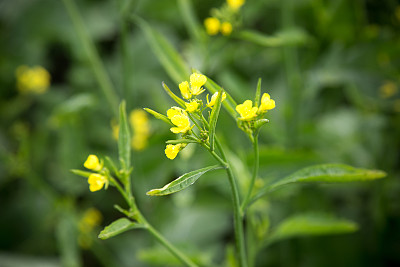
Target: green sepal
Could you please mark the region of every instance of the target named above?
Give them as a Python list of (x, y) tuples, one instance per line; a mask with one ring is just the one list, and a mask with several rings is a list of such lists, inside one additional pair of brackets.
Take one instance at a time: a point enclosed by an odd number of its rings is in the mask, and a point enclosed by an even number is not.
[(130, 168), (130, 164), (131, 142), (129, 126), (128, 124), (126, 112), (126, 105), (125, 101), (122, 101), (119, 108), (119, 123), (120, 127), (119, 132), (118, 145), (119, 159), (121, 167), (125, 172), (128, 172)]
[(213, 165), (215, 166), (211, 166), (187, 173), (179, 177), (173, 181), (169, 183), (163, 187), (159, 189), (153, 189), (147, 192), (146, 194), (150, 196), (160, 196), (172, 194), (182, 190), (190, 186), (197, 181), (198, 178), (207, 172), (223, 168), (219, 165)]
[(152, 115), (157, 119), (163, 120), (165, 122), (173, 126), (174, 126), (168, 118), (168, 117), (155, 111), (148, 108), (144, 108), (144, 110)]
[(92, 174), (94, 173), (92, 172), (84, 171), (76, 169), (71, 169), (70, 171), (74, 174), (87, 178)]
[(104, 228), (100, 233), (98, 237), (99, 238), (104, 240), (110, 238), (127, 231), (133, 229), (138, 229), (147, 227), (145, 225), (134, 222), (131, 221), (126, 218), (120, 218)]
[(173, 93), (169, 88), (164, 82), (162, 82), (162, 86), (169, 96), (178, 104), (184, 109), (186, 109), (186, 106), (184, 101)]
[(212, 108), (212, 109), (209, 121), (209, 136), (210, 150), (213, 151), (214, 151), (215, 136), (215, 131), (218, 118), (221, 106), (223, 91), (221, 88), (218, 92), (217, 98), (213, 107)]
[(263, 126), (269, 122), (269, 120), (267, 119), (260, 119), (254, 122), (254, 133), (257, 134), (261, 128)]

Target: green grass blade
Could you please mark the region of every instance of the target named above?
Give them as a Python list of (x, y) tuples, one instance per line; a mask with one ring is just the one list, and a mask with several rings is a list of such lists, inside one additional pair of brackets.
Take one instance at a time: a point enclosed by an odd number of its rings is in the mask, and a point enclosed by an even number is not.
[(121, 166), (121, 167), (124, 171), (129, 172), (130, 166), (131, 141), (130, 134), (129, 124), (128, 124), (126, 112), (126, 106), (125, 101), (122, 101), (119, 108), (119, 124), (120, 128), (119, 131), (118, 146), (119, 158)]
[(222, 89), (218, 91), (218, 93), (216, 101), (212, 109), (209, 121), (210, 130), (209, 131), (209, 136), (210, 150), (213, 151), (214, 151), (215, 141), (215, 134), (216, 126), (219, 114), (220, 111), (222, 98), (223, 91)]
[(198, 170), (187, 173), (179, 177), (170, 183), (159, 189), (153, 189), (147, 192), (146, 194), (150, 196), (160, 196), (167, 195), (178, 192), (188, 187), (197, 181), (199, 178), (201, 176), (207, 172), (222, 168), (220, 165), (214, 165), (212, 166), (206, 167)]

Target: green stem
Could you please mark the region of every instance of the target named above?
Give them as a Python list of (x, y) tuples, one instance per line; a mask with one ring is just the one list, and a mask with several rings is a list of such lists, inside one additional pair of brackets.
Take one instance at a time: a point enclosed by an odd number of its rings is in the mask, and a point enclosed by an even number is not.
[(242, 204), (241, 208), (241, 212), (242, 216), (244, 214), (251, 196), (254, 186), (256, 178), (258, 173), (259, 165), (259, 156), (258, 137), (258, 132), (257, 132), (254, 137), (253, 142), (254, 159), (254, 163), (252, 175), (248, 191), (246, 196)]
[(92, 68), (96, 79), (106, 98), (114, 115), (117, 116), (118, 106), (118, 98), (116, 92), (106, 71), (104, 66), (101, 61), (96, 49), (91, 39), (84, 26), (84, 24), (74, 0), (63, 0), (64, 4), (71, 19), (74, 25), (77, 34), (82, 44), (82, 46), (87, 55)]

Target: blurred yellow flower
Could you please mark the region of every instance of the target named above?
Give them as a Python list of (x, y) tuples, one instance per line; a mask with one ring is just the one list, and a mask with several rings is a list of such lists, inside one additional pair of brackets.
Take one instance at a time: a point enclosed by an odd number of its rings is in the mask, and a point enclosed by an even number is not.
[(230, 7), (234, 10), (236, 11), (237, 10), (244, 4), (245, 0), (227, 0), (227, 3), (229, 6)]
[(252, 107), (252, 103), (253, 104), (251, 100), (247, 100), (242, 104), (240, 104), (236, 106), (236, 110), (240, 115), (241, 117), (238, 119), (243, 120), (250, 120), (257, 116), (257, 107)]
[(169, 129), (174, 133), (185, 133), (191, 129), (190, 125), (190, 121), (186, 111), (178, 107), (171, 107), (167, 112), (167, 116), (176, 127), (173, 127)]
[(218, 34), (220, 27), (220, 22), (217, 18), (213, 17), (209, 17), (204, 20), (204, 24), (206, 29), (206, 32), (210, 35), (214, 35)]
[(89, 186), (90, 184), (89, 188), (91, 192), (94, 192), (102, 189), (105, 184), (109, 182), (108, 181), (106, 177), (102, 175), (96, 173), (92, 173), (89, 177), (88, 180)]
[(398, 113), (400, 113), (400, 99), (396, 99), (394, 102), (393, 107), (394, 111)]
[(190, 112), (188, 113), (192, 113), (194, 112), (198, 109), (199, 105), (200, 104), (196, 101), (190, 101), (189, 103), (185, 103), (186, 107), (186, 111)]
[(115, 119), (112, 119), (111, 122), (112, 135), (113, 139), (118, 140), (119, 136), (119, 125)]
[(173, 160), (177, 155), (181, 149), (182, 144), (172, 145), (173, 144), (168, 144), (166, 147), (165, 152), (166, 156), (170, 159)]
[(194, 73), (190, 75), (190, 81), (191, 91), (192, 95), (198, 95), (205, 91), (206, 90), (201, 87), (206, 83), (207, 79), (206, 76), (196, 73)]
[(186, 99), (190, 99), (191, 97), (191, 93), (189, 87), (189, 83), (186, 81), (183, 82), (179, 84), (179, 88), (181, 92), (181, 95)]
[(87, 159), (84, 163), (84, 167), (91, 170), (95, 171), (99, 171), (101, 170), (103, 166), (102, 165), (99, 161), (98, 157), (95, 155), (89, 155)]
[(386, 81), (379, 89), (380, 93), (380, 96), (383, 98), (389, 98), (396, 94), (398, 91), (397, 84), (391, 81)]
[(221, 25), (221, 33), (226, 36), (230, 35), (232, 31), (233, 27), (232, 29), (232, 24), (228, 22), (223, 22)]
[(81, 231), (82, 232), (88, 232), (92, 231), (94, 227), (98, 226), (101, 222), (102, 220), (102, 216), (100, 212), (96, 209), (95, 208), (91, 208), (87, 210), (86, 210), (82, 218), (79, 223), (79, 228)]
[(50, 75), (47, 70), (40, 66), (36, 66), (31, 68), (27, 66), (23, 65), (18, 67), (16, 71), (17, 85), (18, 90), (22, 93), (30, 93), (28, 92), (39, 94), (46, 92), (50, 84)]
[[(212, 108), (210, 107), (214, 106), (215, 103), (218, 95), (218, 92), (217, 92), (213, 94), (211, 98), (211, 100), (212, 101), (208, 102), (208, 94), (207, 97), (207, 107), (208, 107)], [(223, 102), (226, 98), (226, 93), (224, 92), (223, 91), (222, 96), (221, 102)]]
[(270, 95), (267, 93), (262, 94), (261, 103), (258, 110), (259, 113), (262, 113), (275, 108), (275, 101), (271, 99), (270, 100)]

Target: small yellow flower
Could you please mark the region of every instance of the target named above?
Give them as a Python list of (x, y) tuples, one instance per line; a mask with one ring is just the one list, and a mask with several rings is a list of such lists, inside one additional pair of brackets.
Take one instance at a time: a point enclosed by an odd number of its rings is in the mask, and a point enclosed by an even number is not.
[[(207, 97), (207, 107), (208, 107), (212, 108), (210, 107), (214, 106), (215, 103), (218, 95), (218, 92), (217, 92), (213, 94), (211, 98), (211, 100), (212, 101), (208, 102), (208, 94)], [(224, 92), (223, 91), (222, 96), (221, 102), (223, 102), (226, 98), (226, 93)]]
[(179, 88), (181, 92), (181, 95), (186, 99), (190, 99), (191, 97), (191, 93), (189, 87), (189, 83), (186, 81), (183, 82), (179, 84)]
[(167, 116), (176, 127), (174, 127), (170, 128), (171, 132), (176, 133), (185, 133), (191, 129), (190, 125), (190, 121), (186, 111), (178, 107), (173, 107), (167, 111)]
[(139, 151), (140, 151), (147, 147), (148, 143), (148, 136), (146, 135), (142, 135), (136, 134), (138, 135), (133, 135), (132, 139), (131, 140), (131, 145), (134, 150)]
[(229, 6), (230, 7), (234, 10), (236, 11), (244, 4), (245, 0), (227, 0), (227, 3)]
[(270, 100), (270, 95), (268, 93), (264, 93), (261, 99), (261, 105), (259, 107), (258, 112), (261, 113), (262, 113), (275, 108), (275, 101), (271, 99)]
[(21, 66), (16, 69), (17, 84), (18, 90), (22, 93), (26, 93), (30, 92), (40, 94), (46, 92), (50, 84), (50, 75), (48, 71), (42, 67), (37, 66), (30, 68), (27, 66)]
[(89, 155), (87, 159), (84, 164), (84, 167), (91, 170), (95, 171), (99, 171), (101, 170), (103, 166), (102, 165), (99, 161), (98, 157), (95, 155)]
[(118, 140), (119, 136), (119, 125), (115, 119), (112, 119), (111, 122), (112, 135), (113, 139)]
[(91, 208), (87, 210), (86, 210), (82, 218), (79, 223), (79, 227), (80, 231), (85, 233), (88, 232), (92, 231), (94, 227), (98, 226), (101, 222), (102, 220), (102, 216), (100, 212), (96, 209), (95, 208)]
[(221, 25), (221, 33), (226, 36), (229, 36), (232, 32), (232, 24), (228, 22), (223, 22)]
[(165, 152), (166, 155), (169, 159), (173, 160), (177, 155), (181, 149), (182, 145), (183, 144), (171, 145), (173, 144), (168, 144), (166, 147)]
[(190, 75), (190, 79), (191, 91), (192, 95), (198, 95), (205, 91), (206, 90), (201, 87), (206, 83), (207, 79), (206, 76), (196, 73), (194, 73)]
[(91, 192), (94, 192), (102, 189), (104, 185), (108, 183), (108, 181), (106, 177), (102, 175), (96, 173), (92, 173), (89, 177), (88, 180), (89, 186), (90, 184), (89, 188)]
[(380, 96), (383, 98), (389, 98), (396, 94), (398, 91), (397, 84), (391, 81), (387, 81), (379, 88), (380, 92)]
[(220, 22), (217, 18), (213, 17), (209, 17), (204, 20), (204, 24), (207, 32), (209, 35), (214, 35), (218, 34), (220, 27)]
[(257, 116), (257, 107), (252, 107), (252, 103), (253, 104), (251, 100), (247, 100), (242, 104), (240, 104), (236, 106), (236, 110), (240, 115), (241, 117), (238, 119), (243, 120), (250, 120)]
[(186, 111), (190, 112), (188, 113), (192, 113), (194, 112), (198, 109), (199, 105), (200, 104), (196, 101), (190, 101), (189, 103), (185, 103), (186, 107)]

